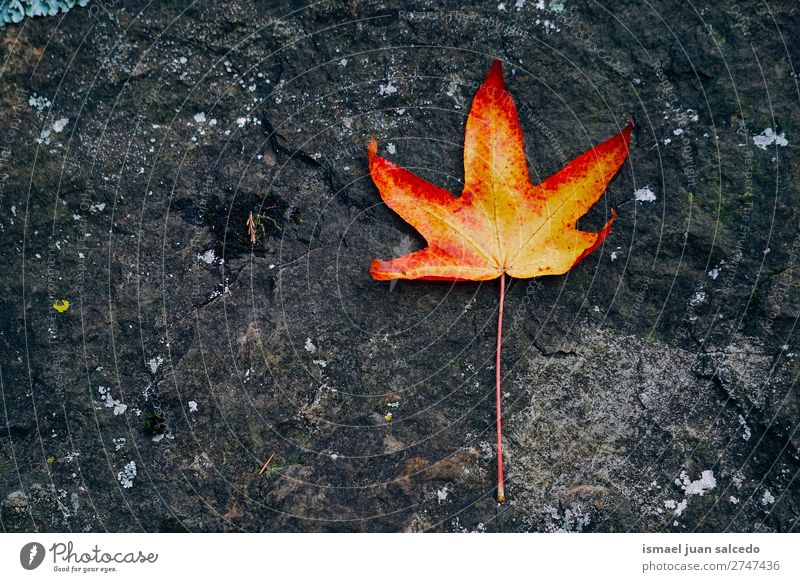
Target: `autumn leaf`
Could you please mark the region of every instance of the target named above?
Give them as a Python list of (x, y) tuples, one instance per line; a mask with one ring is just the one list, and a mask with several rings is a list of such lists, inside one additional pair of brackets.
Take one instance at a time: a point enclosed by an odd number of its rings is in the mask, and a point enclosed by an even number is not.
[(373, 138), (368, 148), (370, 174), (386, 204), (416, 229), (427, 241), (427, 248), (390, 260), (373, 260), (370, 273), (376, 280), (415, 279), (458, 281), (479, 281), (501, 278), (496, 373), (498, 485), (498, 502), (504, 502), (501, 411), (500, 364), (505, 276), (527, 278), (565, 273), (598, 246), (610, 232), (616, 214), (596, 233), (576, 229), (576, 223), (600, 197), (627, 157), (632, 121), (619, 133), (576, 158), (555, 174), (538, 184), (531, 183), (516, 106), (504, 82), (501, 63), (495, 61), (475, 97), (467, 120), (464, 148), (464, 187), (461, 196), (457, 197), (377, 155), (377, 143)]

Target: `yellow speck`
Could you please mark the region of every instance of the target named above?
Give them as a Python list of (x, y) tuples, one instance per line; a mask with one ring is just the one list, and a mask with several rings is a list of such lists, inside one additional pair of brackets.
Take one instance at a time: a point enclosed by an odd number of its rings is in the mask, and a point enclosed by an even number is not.
[(69, 300), (65, 299), (60, 299), (53, 302), (53, 307), (57, 312), (62, 313), (68, 310), (70, 305)]
[(55, 460), (55, 458), (51, 456), (47, 458), (47, 463), (53, 463)]
[(385, 421), (389, 422), (390, 421), (393, 419), (393, 415), (391, 412), (387, 412), (384, 417)]

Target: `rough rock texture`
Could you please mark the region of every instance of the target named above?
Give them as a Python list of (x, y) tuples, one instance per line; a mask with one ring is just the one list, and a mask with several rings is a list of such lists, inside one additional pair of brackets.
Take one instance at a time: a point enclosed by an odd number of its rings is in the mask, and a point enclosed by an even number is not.
[[(349, 0), (300, 9), (289, 2), (101, 2), (102, 9), (26, 21), (0, 30), (0, 230), (3, 239), (0, 344), (0, 525), (4, 531), (795, 531), (800, 516), (798, 358), (800, 175), (797, 63), (800, 10), (795, 2), (615, 2), (612, 9), (584, 0), (408, 3)], [(582, 225), (595, 229), (615, 207), (620, 216), (607, 243), (566, 276), (511, 283), (507, 300), (504, 364), (508, 504), (495, 504), (493, 366), (498, 284), (378, 283), (368, 277), (370, 259), (395, 257), (423, 244), (413, 230), (383, 205), (367, 173), (365, 145), (375, 135), (384, 155), (458, 194), (463, 134), (468, 105), (494, 57), (505, 60), (506, 79), (519, 107), (532, 173), (542, 177), (621, 128), (626, 114), (637, 120), (630, 160)], [(258, 243), (251, 246), (245, 220), (253, 212)]]

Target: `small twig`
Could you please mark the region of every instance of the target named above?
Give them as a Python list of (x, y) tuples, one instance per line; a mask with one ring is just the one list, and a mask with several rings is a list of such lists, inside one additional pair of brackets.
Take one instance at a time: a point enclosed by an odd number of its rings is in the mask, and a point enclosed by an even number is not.
[(270, 456), (269, 458), (264, 464), (258, 474), (258, 476), (262, 475), (265, 472), (274, 456), (276, 456), (275, 455), (274, 451)]
[(256, 240), (255, 225), (253, 215), (250, 211), (247, 221), (248, 230), (251, 244), (254, 245), (256, 244)]
[(274, 209), (278, 209), (276, 205), (271, 205), (266, 207), (262, 208), (263, 213), (259, 214), (259, 218), (263, 218), (270, 221), (275, 227), (278, 231), (282, 230), (280, 226), (275, 219), (266, 214), (266, 211)]

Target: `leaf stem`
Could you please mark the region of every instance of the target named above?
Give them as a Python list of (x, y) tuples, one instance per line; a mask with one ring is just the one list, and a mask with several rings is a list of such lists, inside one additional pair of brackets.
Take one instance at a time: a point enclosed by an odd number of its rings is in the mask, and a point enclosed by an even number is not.
[(500, 296), (498, 318), (497, 345), (496, 354), (496, 416), (497, 438), (497, 452), (498, 472), (497, 501), (500, 503), (505, 503), (503, 462), (502, 443), (502, 426), (501, 401), (502, 397), (501, 386), (501, 359), (502, 329), (505, 289), (505, 272), (502, 272), (500, 280)]

